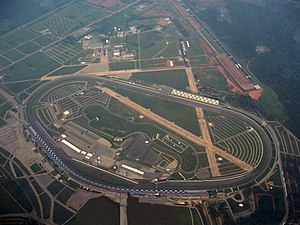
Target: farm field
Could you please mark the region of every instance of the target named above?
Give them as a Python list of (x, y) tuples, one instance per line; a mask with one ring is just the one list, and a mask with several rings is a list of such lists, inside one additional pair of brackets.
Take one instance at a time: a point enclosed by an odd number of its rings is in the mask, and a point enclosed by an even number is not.
[(41, 19), (27, 25), (0, 38), (1, 49), (0, 50), (0, 71), (6, 75), (7, 81), (24, 80), (26, 79), (39, 78), (44, 75), (59, 67), (65, 63), (69, 63), (73, 58), (80, 55), (83, 51), (80, 44), (69, 35), (85, 26), (89, 25), (102, 20), (104, 17), (109, 16), (109, 12), (102, 8), (81, 1), (81, 2), (70, 3), (67, 7), (58, 10), (53, 14), (46, 15)]
[(3, 71), (5, 72), (7, 81), (16, 81), (32, 79), (40, 78), (42, 76), (48, 73), (61, 65), (56, 61), (44, 54), (39, 52), (31, 56), (30, 56), (24, 60), (19, 62), (13, 67)]
[[(165, 224), (169, 225), (176, 224), (190, 224), (191, 219), (190, 214), (188, 209), (184, 207), (173, 207), (156, 205), (144, 203), (137, 203), (137, 199), (131, 198), (133, 199), (129, 199), (128, 209), (128, 219), (129, 223), (133, 225), (137, 225), (142, 223), (146, 225), (157, 224)], [(165, 215), (170, 215), (167, 221)], [(154, 213), (157, 216), (153, 216)]]
[(6, 82), (5, 86), (14, 93), (17, 94), (28, 88), (32, 86), (38, 82), (38, 80), (34, 80), (32, 81), (27, 81), (7, 83)]
[[(41, 6), (40, 2), (36, 1), (32, 2), (21, 2), (17, 1), (3, 2), (1, 3), (2, 11), (2, 16), (6, 19), (1, 22), (1, 24), (0, 35), (11, 30), (21, 25), (25, 24), (38, 17), (48, 13), (49, 12), (54, 9), (62, 7), (70, 1), (66, 0), (61, 0), (63, 1), (48, 2), (48, 4), (42, 4)], [(9, 9), (13, 6), (14, 7), (16, 11), (18, 11), (19, 16), (16, 17), (14, 12)], [(31, 13), (27, 13), (30, 8)]]
[(23, 213), (24, 211), (21, 207), (6, 191), (2, 186), (0, 186), (0, 190), (2, 194), (1, 193), (0, 202), (0, 214), (18, 213)]
[(81, 66), (74, 66), (62, 67), (48, 75), (46, 76), (59, 76), (63, 75), (74, 74), (76, 72), (77, 72), (86, 67), (85, 65)]
[(187, 78), (185, 70), (172, 70), (168, 71), (163, 71), (149, 72), (133, 73), (130, 79), (133, 80), (141, 80), (147, 82), (160, 84), (172, 87), (176, 89), (186, 90), (186, 88), (188, 84)]
[(105, 221), (105, 224), (110, 225), (120, 224), (119, 223), (119, 209), (118, 204), (112, 201), (107, 198), (101, 197), (102, 198), (97, 198), (89, 200), (71, 220), (66, 223), (71, 225), (74, 224), (85, 224), (87, 223), (91, 225), (98, 225), (100, 220), (101, 221)]

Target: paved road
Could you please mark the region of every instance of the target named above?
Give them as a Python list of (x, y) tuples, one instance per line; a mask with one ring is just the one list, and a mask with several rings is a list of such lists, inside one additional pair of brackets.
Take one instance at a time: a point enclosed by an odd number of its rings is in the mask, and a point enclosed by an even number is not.
[[(261, 163), (256, 167), (254, 171), (240, 177), (222, 179), (211, 179), (202, 181), (198, 181), (186, 182), (188, 181), (174, 182), (169, 181), (158, 184), (158, 188), (160, 191), (176, 193), (188, 192), (185, 190), (210, 190), (230, 188), (247, 184), (258, 178), (260, 176), (267, 170), (272, 158), (272, 148), (270, 140), (266, 131), (262, 128), (258, 122), (248, 115), (222, 106), (218, 106), (208, 105), (203, 103), (181, 98), (170, 94), (139, 85), (133, 84), (129, 84), (128, 81), (119, 81), (115, 79), (109, 79), (101, 77), (94, 77), (94, 79), (120, 88), (128, 89), (132, 91), (175, 102), (194, 107), (200, 107), (204, 109), (241, 119), (245, 121), (258, 131), (262, 139), (266, 143)], [(141, 184), (130, 187), (115, 187), (104, 184), (100, 184), (80, 176), (80, 172), (76, 171), (73, 174), (71, 167), (64, 167), (67, 157), (62, 150), (56, 143), (43, 129), (36, 121), (31, 113), (30, 109), (32, 109), (35, 101), (39, 96), (39, 92), (49, 85), (51, 85), (75, 78), (71, 76), (70, 77), (59, 79), (45, 84), (33, 93), (27, 101), (25, 112), (24, 111), (26, 120), (42, 138), (47, 144), (56, 154), (57, 158), (51, 158), (62, 168), (68, 168), (66, 172), (75, 179), (77, 179), (82, 183), (97, 187), (114, 190), (122, 192), (127, 192), (141, 195), (155, 192), (156, 188), (154, 184)], [(87, 76), (75, 76), (79, 79), (87, 80)], [(198, 193), (190, 192), (191, 195)], [(56, 161), (59, 157), (60, 162)], [(260, 118), (256, 118), (257, 121)]]

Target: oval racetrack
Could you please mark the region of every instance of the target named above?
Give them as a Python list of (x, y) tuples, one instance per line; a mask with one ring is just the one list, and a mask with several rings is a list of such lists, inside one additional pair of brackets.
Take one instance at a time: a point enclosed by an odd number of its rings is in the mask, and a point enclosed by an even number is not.
[(163, 99), (195, 107), (197, 106), (201, 108), (244, 120), (256, 130), (265, 144), (262, 159), (259, 165), (251, 172), (240, 177), (213, 179), (197, 181), (194, 180), (190, 182), (186, 181), (180, 181), (176, 182), (172, 181), (160, 182), (156, 191), (156, 184), (143, 184), (124, 186), (115, 186), (97, 182), (81, 175), (80, 172), (76, 171), (69, 166), (66, 162), (67, 157), (57, 144), (44, 130), (40, 124), (36, 120), (31, 112), (39, 94), (46, 86), (68, 81), (70, 79), (74, 79), (73, 75), (68, 77), (59, 79), (47, 83), (39, 87), (36, 91), (31, 94), (26, 103), (26, 107), (24, 111), (26, 121), (31, 127), (30, 129), (32, 134), (43, 150), (55, 164), (65, 171), (72, 179), (80, 183), (95, 189), (106, 189), (111, 191), (122, 192), (139, 195), (152, 194), (159, 192), (163, 192), (175, 194), (180, 194), (197, 195), (202, 191), (230, 188), (239, 186), (246, 185), (262, 176), (271, 165), (270, 165), (272, 157), (272, 148), (271, 141), (266, 130), (271, 128), (267, 127), (263, 128), (260, 124), (262, 121), (258, 118), (248, 113), (247, 114), (231, 109), (226, 108), (220, 105), (216, 106), (206, 104), (186, 99), (180, 98), (169, 93), (142, 87), (141, 85), (135, 85), (129, 84), (125, 81), (103, 78), (104, 77), (81, 76), (76, 76), (77, 79), (93, 78), (97, 81), (106, 83), (121, 88)]

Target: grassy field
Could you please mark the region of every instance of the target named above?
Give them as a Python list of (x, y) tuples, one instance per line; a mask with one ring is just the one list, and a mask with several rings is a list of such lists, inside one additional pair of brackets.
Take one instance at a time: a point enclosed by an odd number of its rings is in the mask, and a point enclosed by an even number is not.
[(164, 49), (162, 49), (162, 50), (158, 56), (159, 57), (174, 57), (179, 55), (179, 53), (180, 45), (177, 37), (175, 36), (171, 36), (166, 37), (166, 43), (167, 43)]
[(189, 57), (189, 60), (190, 66), (194, 67), (203, 65), (204, 64), (208, 64), (208, 61), (205, 55), (200, 55), (202, 56), (197, 56)]
[(165, 36), (161, 33), (156, 31), (149, 31), (151, 32), (146, 32), (140, 33), (140, 54), (141, 54), (140, 58), (143, 59), (155, 57), (156, 54), (160, 52), (160, 50), (164, 48), (166, 46), (165, 39), (164, 41)]
[(40, 36), (34, 39), (33, 41), (39, 45), (44, 46), (46, 46), (50, 44), (54, 41), (54, 39), (48, 36), (43, 36), (45, 35), (41, 36)]
[(21, 102), (26, 99), (29, 95), (28, 93), (24, 92), (20, 93), (17, 97), (17, 99)]
[[(36, 198), (34, 196), (31, 200), (32, 189), (28, 187), (28, 183), (21, 179), (22, 180), (18, 180), (19, 184), (18, 185), (15, 181), (11, 181), (7, 180), (1, 181), (1, 187), (5, 189), (9, 194), (10, 196), (14, 196), (13, 197), (18, 204), (19, 205), (21, 205), (19, 207), (17, 206), (13, 203), (11, 201), (13, 207), (18, 210), (21, 210), (18, 208), (20, 207), (26, 210), (25, 211), (29, 212), (33, 209), (32, 208), (31, 202), (35, 203)], [(10, 201), (7, 197), (9, 197), (4, 195), (3, 197)], [(36, 206), (38, 206), (38, 204), (33, 204)], [(21, 185), (26, 184), (23, 186)], [(0, 192), (3, 193), (5, 192)], [(26, 191), (26, 195), (25, 193)]]
[(227, 84), (226, 80), (222, 74), (218, 71), (215, 70), (209, 71), (202, 73), (197, 69), (193, 69), (193, 73), (194, 73), (196, 79), (199, 80), (199, 83), (222, 91), (226, 91), (227, 89)]
[(44, 191), (40, 185), (38, 184), (36, 180), (34, 180), (31, 182), (34, 187), (34, 189), (38, 192), (36, 193), (41, 194), (43, 191), (44, 193)]
[(159, 53), (158, 57), (174, 57), (178, 55), (179, 55), (179, 45), (178, 43), (174, 41), (175, 42), (168, 42), (167, 46)]
[(17, 50), (13, 49), (9, 51), (4, 54), (3, 55), (7, 58), (13, 61), (16, 61), (24, 57), (26, 55), (21, 52)]
[(66, 204), (66, 203), (71, 196), (76, 192), (68, 188), (65, 188), (57, 197), (58, 200), (63, 203)]
[[(193, 153), (192, 149), (190, 148), (189, 148), (184, 151), (184, 152), (180, 154), (181, 166), (182, 170), (186, 172), (192, 171), (195, 167), (197, 162), (197, 159)], [(168, 154), (172, 154), (177, 153), (174, 149), (160, 141), (156, 141), (153, 143), (155, 143), (154, 147)]]
[(181, 224), (185, 225), (192, 224), (188, 208), (157, 205), (144, 203), (138, 203), (138, 200), (134, 198), (130, 198), (128, 202), (127, 213), (128, 211), (128, 224), (133, 225), (142, 225), (140, 224), (147, 225), (159, 224), (168, 225)]
[(134, 61), (125, 61), (121, 62), (113, 62), (109, 63), (109, 66), (111, 71), (120, 70), (135, 69), (136, 67), (136, 66)]
[(181, 166), (182, 166), (182, 170), (189, 172), (190, 171), (194, 169), (196, 165), (197, 159), (193, 153), (192, 149), (188, 148), (188, 149), (184, 151), (181, 155), (181, 156), (183, 160)]
[(79, 71), (85, 67), (87, 66), (84, 65), (82, 66), (74, 66), (62, 67), (48, 75), (49, 76), (56, 76), (65, 75), (72, 74)]
[[(13, 1), (5, 2), (1, 2), (2, 16), (3, 16), (1, 20), (0, 27), (0, 34), (4, 33), (21, 25), (27, 23), (32, 20), (38, 17), (43, 15), (48, 12), (68, 2), (68, 0), (56, 1), (46, 1), (42, 4), (41, 5), (41, 1), (34, 1), (26, 2), (15, 0)], [(27, 12), (30, 10), (30, 13)], [(17, 15), (16, 17), (16, 13), (17, 11)]]
[[(95, 105), (96, 106), (90, 106), (86, 108), (85, 112), (88, 118), (93, 121), (89, 124), (97, 130), (102, 130), (103, 132), (108, 133), (113, 136), (122, 136), (127, 135), (133, 132), (142, 132), (146, 133), (151, 137), (157, 134), (164, 135), (164, 132), (154, 126), (147, 124), (139, 124), (133, 123), (127, 120), (110, 113), (103, 108), (99, 106)], [(180, 155), (182, 158), (182, 169), (186, 171), (190, 171), (194, 169), (197, 161), (196, 157), (192, 154), (193, 152), (189, 147)], [(162, 151), (169, 150), (167, 151), (173, 154), (175, 150), (170, 148), (162, 143), (158, 145), (163, 147)], [(101, 119), (99, 121), (93, 120), (97, 116)], [(195, 126), (195, 130), (197, 128), (200, 134), (199, 126)], [(114, 123), (110, 122), (114, 120)], [(169, 109), (169, 107), (166, 108)], [(192, 125), (194, 124), (189, 124)], [(91, 168), (86, 168), (89, 169)]]
[(169, 65), (168, 61), (172, 60), (175, 66), (182, 66), (184, 65), (183, 61), (179, 60), (182, 58), (179, 59), (175, 57), (173, 58), (167, 58), (169, 59), (163, 58), (159, 58), (151, 59), (141, 60), (141, 68), (145, 69), (148, 68), (153, 68), (168, 67)]
[(139, 57), (139, 49), (138, 34), (133, 34), (131, 35), (127, 35), (126, 38), (126, 48), (130, 51), (134, 51), (136, 55), (136, 57)]
[(37, 53), (25, 59), (11, 67), (5, 70), (4, 73), (6, 73), (7, 79), (7, 81), (14, 81), (32, 79), (39, 78), (44, 75), (48, 73), (56, 68), (60, 66), (60, 64), (54, 60), (44, 54), (40, 52)]
[(45, 193), (44, 192), (41, 196), (40, 194), (40, 199), (42, 203), (43, 207), (43, 214), (45, 219), (49, 218), (50, 215), (51, 203), (50, 197)]
[(62, 224), (66, 222), (67, 220), (73, 216), (73, 213), (72, 213), (60, 205), (61, 204), (55, 203), (54, 207), (53, 220), (55, 223)]
[(42, 169), (36, 162), (35, 164), (34, 164), (30, 167), (33, 172), (36, 173), (40, 172)]
[[(113, 129), (112, 130), (112, 134), (118, 135), (122, 135), (122, 133), (127, 134), (131, 132), (134, 125), (134, 124), (127, 120), (123, 118), (117, 116), (111, 113), (104, 108), (99, 105), (91, 105), (86, 108), (84, 112), (90, 121), (92, 121), (90, 124), (93, 128), (105, 130), (105, 128)], [(93, 120), (97, 117), (101, 119), (99, 121)], [(111, 122), (114, 121), (113, 123)]]
[(1, 191), (0, 200), (0, 214), (18, 213), (24, 213), (24, 211), (18, 203), (8, 194), (4, 188), (0, 185), (0, 193)]
[(4, 104), (0, 107), (0, 117), (4, 118), (5, 115), (7, 111), (11, 109), (12, 107), (11, 103), (9, 102), (8, 102)]
[(197, 135), (201, 134), (198, 123), (195, 110), (191, 107), (186, 106), (176, 103), (165, 100), (159, 99), (153, 99), (152, 97), (141, 95), (137, 95), (136, 93), (123, 90), (118, 90), (119, 93), (130, 98), (133, 101), (141, 105), (146, 108), (150, 108), (152, 112), (156, 113), (161, 116), (171, 121), (173, 121), (178, 125), (191, 132)]
[(14, 158), (15, 163), (20, 166), (21, 169), (28, 175), (30, 175), (31, 174), (21, 162), (21, 161), (16, 158)]
[(9, 51), (11, 47), (7, 44), (4, 43), (3, 42), (1, 46), (0, 44), (0, 53), (1, 53)]
[(7, 88), (4, 84), (0, 84), (0, 88), (8, 94), (12, 96), (14, 96), (15, 92), (14, 94), (11, 90), (10, 92), (10, 89)]
[(201, 47), (199, 39), (196, 38), (196, 37), (192, 37), (188, 39), (189, 42), (191, 47), (186, 49), (188, 50), (188, 55), (191, 56), (198, 56), (205, 55), (203, 48)]
[(278, 100), (278, 96), (271, 88), (266, 85), (263, 86), (264, 89), (263, 94), (259, 100), (259, 104), (263, 109), (266, 114), (271, 117), (277, 120), (279, 120), (283, 122), (287, 120), (286, 112), (285, 110)]
[(96, 30), (101, 33), (106, 33), (111, 32), (114, 27), (115, 26), (123, 30), (125, 29), (126, 20), (124, 14), (122, 13), (115, 13), (113, 17), (109, 17), (99, 22), (94, 25), (93, 26), (98, 29)]
[(0, 105), (1, 105), (7, 101), (6, 98), (4, 98), (1, 94), (0, 97)]
[(0, 67), (1, 65), (0, 69), (2, 67), (4, 67), (10, 64), (11, 62), (7, 59), (1, 56), (0, 57)]
[(274, 185), (282, 185), (281, 178), (281, 176), (280, 171), (277, 167), (276, 170), (272, 175), (269, 180), (269, 181), (274, 182)]
[(146, 68), (153, 68), (166, 67), (167, 65), (167, 60), (163, 58), (157, 58), (153, 59), (141, 60), (140, 63), (141, 68), (145, 69)]
[[(91, 105), (85, 109), (86, 115), (90, 121), (90, 126), (97, 130), (99, 130), (111, 136), (109, 139), (113, 139), (111, 137), (128, 135), (133, 132), (142, 132), (146, 134), (151, 137), (158, 133), (163, 133), (163, 131), (149, 123), (134, 123), (128, 120), (117, 115), (112, 113), (99, 105)], [(100, 118), (100, 120), (96, 122), (95, 118), (96, 116)], [(79, 121), (79, 123), (86, 125), (84, 121)], [(113, 123), (110, 121), (114, 121)]]
[(34, 52), (35, 52), (40, 49), (40, 46), (35, 43), (31, 41), (29, 42), (28, 42), (16, 48), (18, 50), (25, 54), (30, 54)]
[(14, 83), (10, 83), (4, 84), (8, 89), (17, 94), (30, 87), (39, 81), (37, 80), (33, 81), (24, 81), (20, 83), (21, 82)]
[(20, 169), (15, 165), (17, 164), (13, 164), (13, 167), (15, 172), (18, 178), (19, 177), (20, 177), (24, 175)]
[(63, 188), (65, 186), (58, 181), (54, 180), (47, 188), (53, 196), (56, 196)]
[(269, 215), (271, 216), (274, 212), (274, 203), (273, 196), (271, 195), (266, 195), (262, 194), (257, 196), (258, 200), (258, 210), (264, 215)]
[(234, 214), (242, 212), (248, 210), (250, 210), (249, 197), (249, 193), (248, 190), (245, 197), (245, 201), (242, 202), (243, 206), (244, 207), (240, 207), (239, 204), (241, 203), (237, 202), (231, 198), (227, 199), (228, 202), (232, 211)]
[(39, 81), (39, 82), (27, 89), (25, 90), (29, 93), (31, 93), (37, 88), (43, 84), (49, 81)]
[[(209, 166), (207, 157), (206, 153), (201, 153), (203, 154), (199, 154), (198, 157), (199, 164), (198, 168), (202, 168), (207, 167)], [(203, 146), (202, 148), (204, 149)]]
[(115, 113), (120, 116), (124, 118), (134, 118), (133, 122), (136, 123), (152, 123), (153, 121), (147, 118), (139, 118), (140, 115), (141, 114), (136, 111), (128, 106), (122, 104), (121, 105), (119, 101), (113, 98), (111, 98), (110, 101), (108, 108), (110, 112)]
[(133, 73), (133, 74), (130, 79), (133, 80), (142, 80), (154, 83), (166, 85), (177, 89), (186, 90), (186, 88), (189, 84), (188, 83), (186, 74), (185, 70), (171, 70), (169, 71), (163, 71), (149, 72)]
[(89, 224), (90, 225), (114, 225), (119, 224), (119, 208), (118, 204), (105, 197), (101, 197), (101, 198), (90, 199), (79, 211), (67, 224), (72, 225), (72, 224), (83, 225)]

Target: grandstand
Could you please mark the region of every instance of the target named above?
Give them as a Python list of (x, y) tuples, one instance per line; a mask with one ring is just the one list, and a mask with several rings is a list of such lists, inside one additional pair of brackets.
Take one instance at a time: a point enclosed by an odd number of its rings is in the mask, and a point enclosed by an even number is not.
[(213, 144), (217, 147), (236, 157), (249, 164), (255, 167), (259, 164), (261, 159), (263, 155), (263, 144), (261, 139), (259, 135), (256, 130), (252, 127), (240, 121), (235, 120), (224, 116), (209, 116), (208, 119), (210, 126), (210, 130), (212, 134)]
[(186, 98), (197, 101), (209, 104), (215, 105), (219, 105), (219, 101), (215, 99), (205, 97), (189, 93), (176, 90), (177, 89), (173, 89), (171, 93), (173, 95), (174, 95)]

